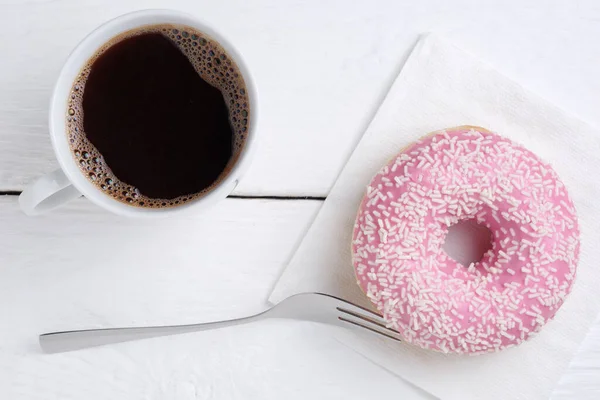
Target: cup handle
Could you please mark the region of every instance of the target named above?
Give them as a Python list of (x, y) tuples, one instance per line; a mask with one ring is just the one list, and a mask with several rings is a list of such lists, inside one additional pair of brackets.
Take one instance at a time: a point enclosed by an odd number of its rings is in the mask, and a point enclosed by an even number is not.
[(61, 169), (59, 169), (41, 177), (26, 187), (19, 197), (19, 203), (20, 207), (25, 214), (31, 216), (42, 214), (60, 206), (67, 202), (80, 196), (80, 192), (73, 186)]

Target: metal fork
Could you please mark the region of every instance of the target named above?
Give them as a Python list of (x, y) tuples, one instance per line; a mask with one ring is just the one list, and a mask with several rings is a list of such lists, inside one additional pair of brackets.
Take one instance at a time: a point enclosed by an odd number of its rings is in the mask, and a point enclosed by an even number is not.
[(279, 318), (312, 321), (327, 324), (369, 331), (399, 342), (401, 338), (397, 331), (387, 327), (385, 322), (381, 315), (336, 297), (330, 295), (318, 293), (303, 293), (289, 297), (266, 311), (255, 315), (237, 319), (207, 323), (185, 325), (99, 329), (81, 330), (47, 333), (40, 335), (39, 340), (42, 349), (48, 353), (55, 353), (135, 340), (215, 329), (244, 324), (268, 318)]

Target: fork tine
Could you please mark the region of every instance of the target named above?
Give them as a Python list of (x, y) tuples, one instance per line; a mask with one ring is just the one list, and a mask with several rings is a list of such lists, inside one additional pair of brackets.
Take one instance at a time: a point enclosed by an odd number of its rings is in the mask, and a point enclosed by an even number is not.
[(366, 329), (372, 332), (386, 337), (392, 339), (396, 341), (400, 341), (402, 340), (398, 337), (395, 336), (391, 333), (395, 333), (397, 334), (398, 333), (390, 329), (390, 333), (384, 332), (377, 329), (376, 328), (361, 324), (359, 321), (356, 321), (340, 316), (337, 318), (341, 321), (354, 325), (354, 326)]
[(344, 310), (348, 310), (348, 313), (353, 313), (361, 316), (367, 314), (370, 319), (375, 323), (375, 321), (378, 325), (385, 326), (387, 322), (384, 320), (382, 315), (369, 309), (363, 307), (352, 303), (346, 300), (331, 295), (319, 294), (335, 299), (339, 304), (335, 307), (339, 308), (343, 308)]
[(356, 310), (351, 310), (355, 312), (367, 313), (372, 317), (370, 318), (377, 319), (383, 321), (384, 324), (385, 322), (384, 318), (383, 320), (383, 315), (378, 312), (371, 310), (355, 304), (345, 301), (344, 302), (348, 305), (352, 307), (348, 309), (354, 308)]
[(396, 330), (389, 328), (386, 323), (382, 320), (373, 318), (369, 316), (365, 315), (339, 307), (335, 308), (342, 313), (344, 313), (362, 320), (378, 326), (386, 330), (394, 333), (395, 334), (399, 334)]
[[(393, 329), (387, 327), (386, 322), (380, 314), (335, 296), (322, 293), (312, 293), (313, 296), (317, 294), (317, 298), (325, 298), (329, 299), (326, 304), (336, 311), (335, 316), (336, 325), (347, 326), (352, 326), (358, 328), (363, 328), (370, 331), (392, 339), (398, 341), (403, 341), (400, 333)], [(320, 321), (324, 323), (329, 321)]]

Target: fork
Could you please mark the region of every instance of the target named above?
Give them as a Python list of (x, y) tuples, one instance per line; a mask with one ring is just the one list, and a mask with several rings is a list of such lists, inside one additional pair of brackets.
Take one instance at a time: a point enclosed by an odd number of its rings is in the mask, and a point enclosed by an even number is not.
[(66, 331), (41, 334), (39, 340), (42, 350), (48, 353), (56, 353), (77, 350), (92, 347), (135, 340), (216, 329), (231, 326), (240, 325), (269, 318), (292, 319), (310, 321), (360, 330), (375, 333), (385, 338), (397, 341), (401, 340), (400, 334), (387, 326), (382, 316), (374, 312), (334, 296), (320, 293), (301, 293), (287, 298), (266, 311), (251, 316), (229, 320), (205, 323), (185, 325), (115, 328)]

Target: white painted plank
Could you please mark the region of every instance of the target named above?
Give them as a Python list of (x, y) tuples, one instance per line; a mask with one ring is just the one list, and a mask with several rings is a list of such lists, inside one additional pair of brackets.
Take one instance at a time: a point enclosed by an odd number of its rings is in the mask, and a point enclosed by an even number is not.
[(589, 41), (600, 36), (600, 5), (597, 1), (557, 2), (510, 0), (482, 4), (468, 0), (364, 1), (327, 0), (323, 1), (229, 0), (206, 2), (183, 0), (172, 2), (161, 0), (77, 0), (43, 1), (0, 0), (0, 190), (19, 190), (33, 178), (56, 167), (47, 133), (47, 106), (52, 86), (63, 61), (76, 43), (89, 31), (107, 19), (135, 9), (157, 7), (175, 7), (192, 13), (212, 23), (234, 42), (247, 59), (260, 91), (260, 131), (262, 142), (254, 166), (237, 190), (238, 194), (312, 195), (322, 196), (327, 193), (411, 47), (420, 33), (434, 30), (494, 64), (497, 68), (552, 101), (596, 123), (600, 122), (597, 111), (600, 105), (600, 80), (596, 78), (600, 65), (600, 48)]
[[(55, 212), (39, 218), (28, 218), (19, 211), (14, 196), (0, 196), (0, 398), (5, 399), (184, 399), (354, 399), (377, 398), (426, 399), (400, 380), (333, 340), (325, 328), (307, 323), (272, 321), (251, 326), (122, 344), (64, 354), (50, 355), (41, 354), (36, 341), (39, 333), (55, 330), (136, 325), (189, 323), (236, 317), (263, 310), (270, 290), (304, 232), (320, 207), (320, 202), (302, 201), (227, 200), (203, 215), (147, 221), (116, 217), (81, 199)], [(600, 392), (600, 326), (597, 326), (557, 390), (557, 399), (595, 399)]]
[(226, 200), (211, 212), (200, 216), (147, 221), (124, 219), (110, 215), (82, 199), (56, 212), (40, 218), (27, 218), (18, 211), (15, 197), (2, 197), (0, 201), (0, 357), (0, 399), (115, 399), (289, 399), (366, 397), (372, 393), (381, 398), (386, 392), (402, 390), (402, 382), (338, 344), (322, 327), (307, 323), (269, 321), (251, 326), (122, 344), (72, 353), (52, 355), (41, 354), (37, 344), (37, 334), (47, 331), (92, 327), (189, 323), (231, 318), (264, 310), (267, 295), (294, 247), (320, 206), (320, 202)]
[(600, 317), (588, 334), (578, 353), (573, 360), (567, 372), (560, 381), (551, 400), (596, 399), (600, 398)]
[[(0, 196), (0, 293), (2, 305), (10, 304), (12, 299), (44, 316), (38, 327), (49, 330), (65, 328), (77, 320), (76, 326), (147, 324), (178, 322), (186, 323), (261, 311), (271, 287), (321, 203), (317, 201), (284, 201), (227, 199), (203, 214), (157, 219), (130, 219), (113, 215), (82, 198), (41, 217), (29, 218), (20, 213), (15, 196)], [(15, 335), (16, 345), (28, 340), (23, 336)], [(29, 317), (25, 312), (16, 318)]]

